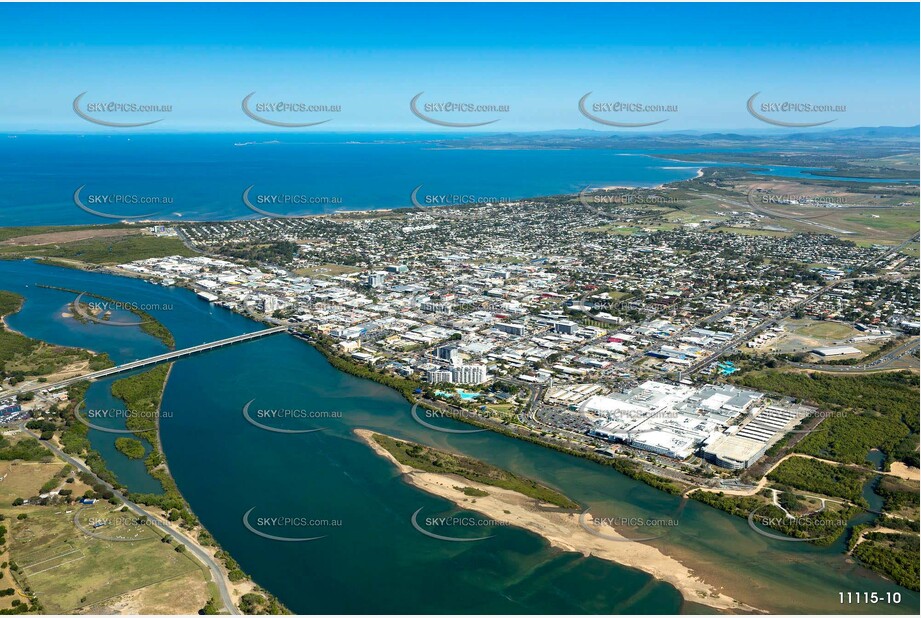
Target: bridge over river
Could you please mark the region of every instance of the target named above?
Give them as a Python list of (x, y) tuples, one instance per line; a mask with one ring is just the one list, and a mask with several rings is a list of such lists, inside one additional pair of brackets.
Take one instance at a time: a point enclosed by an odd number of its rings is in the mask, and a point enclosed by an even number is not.
[(223, 347), (280, 333), (288, 330), (289, 326), (277, 326), (266, 329), (198, 345), (127, 363), (95, 372), (51, 383), (39, 383), (22, 388), (17, 392), (26, 392), (42, 390), (53, 390), (65, 387), (77, 382), (87, 380), (91, 381), (140, 368), (157, 364), (188, 356), (216, 348)]

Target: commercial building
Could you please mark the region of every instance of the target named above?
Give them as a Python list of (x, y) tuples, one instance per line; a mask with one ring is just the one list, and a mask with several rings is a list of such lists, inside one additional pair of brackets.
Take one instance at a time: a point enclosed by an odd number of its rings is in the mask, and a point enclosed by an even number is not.
[(443, 369), (440, 368), (436, 369), (430, 369), (426, 371), (426, 381), (431, 384), (448, 383), (452, 382), (452, 371), (448, 369)]
[(508, 322), (506, 323), (498, 323), (493, 327), (498, 331), (517, 336), (524, 336), (526, 333), (526, 328), (525, 324)]
[(451, 365), (460, 364), (459, 348), (454, 345), (446, 345), (436, 348), (435, 354), (438, 359), (453, 364)]
[(577, 331), (578, 325), (576, 322), (569, 320), (560, 320), (553, 323), (554, 332), (559, 333), (572, 335)]
[(735, 470), (747, 468), (758, 460), (770, 446), (763, 442), (735, 435), (724, 435), (718, 437), (711, 443), (703, 447), (702, 452), (704, 458), (721, 467)]
[(452, 304), (448, 303), (441, 303), (429, 301), (427, 302), (423, 302), (420, 307), (423, 312), (444, 315), (449, 315), (453, 314), (454, 309)]
[(834, 347), (830, 347), (818, 348), (811, 350), (813, 353), (823, 357), (827, 357), (857, 354), (861, 354), (863, 351), (851, 346), (836, 346)]
[(487, 367), (484, 365), (473, 364), (469, 365), (460, 365), (452, 367), (451, 372), (452, 377), (451, 381), (456, 384), (480, 384), (485, 383), (488, 379)]
[(367, 279), (367, 283), (368, 287), (373, 288), (379, 288), (383, 286), (387, 276), (385, 272), (373, 272), (368, 275)]
[[(648, 381), (624, 393), (588, 397), (577, 409), (594, 422), (589, 434), (614, 442), (621, 442), (643, 450), (678, 459), (685, 459), (702, 447), (710, 460), (725, 467), (746, 466), (761, 456), (770, 445), (796, 424), (801, 415), (786, 407), (763, 404), (763, 394), (729, 385), (710, 385), (699, 388), (684, 384), (670, 384)], [(737, 422), (747, 414), (748, 422)]]

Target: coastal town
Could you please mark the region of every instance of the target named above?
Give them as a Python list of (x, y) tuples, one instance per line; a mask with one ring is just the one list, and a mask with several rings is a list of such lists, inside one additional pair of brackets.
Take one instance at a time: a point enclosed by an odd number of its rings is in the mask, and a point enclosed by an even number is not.
[[(58, 349), (53, 363), (23, 356), (1, 384), (0, 421), (14, 441), (44, 444), (80, 473), (81, 495), (54, 479), (37, 494), (16, 496), (14, 509), (77, 505), (83, 514), (121, 504), (196, 555), (219, 584), (220, 604), (259, 612), (279, 602), (247, 577), (206, 531), (175, 488), (158, 445), (158, 429), (135, 426), (133, 438), (119, 438), (124, 454), (136, 452), (167, 491), (162, 496), (129, 492), (79, 434), (94, 426), (79, 400), (92, 381), (146, 382), (150, 395), (138, 400), (152, 418), (172, 421), (158, 407), (172, 361), (284, 332), (317, 350), (337, 370), (389, 386), (408, 400), (404, 421), (433, 436), (492, 431), (612, 467), (630, 479), (747, 519), (751, 534), (827, 545), (848, 532), (849, 553), (868, 561), (888, 551), (910, 562), (905, 523), (915, 520), (917, 508), (905, 502), (917, 475), (917, 450), (909, 416), (919, 349), (918, 235), (886, 231), (913, 209), (902, 185), (881, 188), (856, 216), (838, 207), (852, 198), (853, 188), (837, 189), (837, 200), (787, 199), (767, 212), (738, 196), (748, 178), (706, 168), (693, 179), (651, 188), (603, 188), (577, 194), (468, 205), (337, 212), (310, 216), (276, 216), (218, 222), (140, 222), (100, 231), (154, 246), (154, 257), (59, 262), (92, 275), (118, 275), (137, 284), (182, 289), (206, 315), (230, 311), (257, 328), (217, 340), (187, 340), (184, 348), (154, 315), (172, 312), (172, 304), (145, 305), (82, 287), (38, 285), (67, 303), (59, 318), (89, 329), (132, 325), (159, 340), (166, 352), (120, 364), (90, 351)], [(695, 577), (684, 563), (645, 544), (670, 517), (614, 526), (600, 511), (546, 515), (516, 492), (502, 492), (467, 477), (468, 486), (414, 468), (416, 462), (388, 436), (356, 428), (361, 441), (398, 466), (409, 483), (463, 507), (470, 494), (480, 497), (480, 513), (527, 528), (553, 530), (543, 536), (564, 549), (577, 537), (582, 550), (666, 578), (689, 600), (704, 596), (713, 608), (755, 611), (747, 602)], [(852, 527), (849, 522), (873, 505), (853, 487), (877, 483), (888, 498), (875, 527)], [(885, 445), (889, 469), (874, 478), (850, 445), (856, 440)], [(138, 535), (137, 527), (96, 529), (109, 519), (73, 520), (79, 535)], [(877, 241), (854, 242), (848, 228), (885, 216)], [(300, 412), (322, 431), (329, 413), (304, 402)], [(910, 569), (876, 567), (906, 586), (914, 586)], [(289, 431), (246, 416), (260, 431)], [(884, 424), (868, 433), (863, 423), (872, 416)], [(869, 389), (854, 408), (853, 389)]]
[[(608, 456), (640, 458), (651, 472), (700, 484), (736, 486), (737, 471), (750, 467), (791, 430), (820, 421), (817, 408), (728, 383), (742, 365), (765, 361), (836, 370), (909, 361), (918, 349), (918, 260), (889, 245), (858, 246), (830, 235), (804, 234), (783, 236), (716, 233), (696, 223), (642, 232), (643, 219), (633, 202), (655, 203), (669, 188), (608, 200), (609, 209), (586, 209), (583, 201), (560, 204), (536, 200), (471, 207), (249, 220), (150, 228), (154, 235), (179, 236), (206, 256), (152, 258), (119, 265), (117, 269), (162, 285), (192, 288), (201, 299), (269, 323), (291, 325), (291, 331), (328, 338), (338, 353), (377, 372), (416, 381), (427, 401), (448, 406), (463, 417), (511, 428)], [(253, 246), (269, 258), (245, 254)]]
[(908, 616), (921, 614), (921, 187), (918, 3), (744, 3), (270, 2), (54, 4), (1, 2), (0, 93), (0, 583), (0, 615), (103, 616), (691, 616), (695, 615)]

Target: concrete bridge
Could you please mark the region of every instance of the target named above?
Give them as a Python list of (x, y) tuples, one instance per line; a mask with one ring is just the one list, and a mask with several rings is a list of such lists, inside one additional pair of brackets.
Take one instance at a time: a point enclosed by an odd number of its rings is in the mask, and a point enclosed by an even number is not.
[(74, 383), (86, 380), (90, 381), (188, 356), (216, 348), (223, 347), (268, 336), (288, 330), (289, 326), (279, 326), (202, 344), (131, 362), (88, 374), (51, 383), (38, 384), (21, 389), (19, 392), (60, 389)]

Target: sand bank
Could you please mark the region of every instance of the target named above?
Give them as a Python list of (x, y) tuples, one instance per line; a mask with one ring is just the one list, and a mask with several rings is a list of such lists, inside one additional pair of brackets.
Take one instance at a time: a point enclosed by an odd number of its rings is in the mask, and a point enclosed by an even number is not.
[[(554, 547), (610, 561), (642, 571), (674, 586), (686, 600), (720, 609), (750, 612), (758, 610), (723, 594), (715, 587), (699, 579), (689, 568), (652, 546), (637, 542), (630, 542), (613, 528), (606, 525), (594, 526), (590, 512), (583, 517), (592, 529), (605, 536), (625, 540), (621, 541), (602, 538), (588, 531), (580, 524), (580, 515), (561, 511), (550, 505), (540, 505), (534, 500), (516, 492), (473, 482), (455, 475), (424, 472), (402, 464), (371, 438), (374, 432), (356, 428), (355, 433), (378, 454), (390, 461), (403, 473), (405, 481), (422, 490), (449, 500), (461, 507), (481, 513), (495, 521), (517, 526), (544, 537)], [(456, 487), (471, 487), (487, 492), (488, 496), (476, 497), (475, 502)]]

